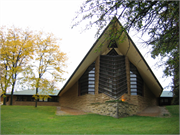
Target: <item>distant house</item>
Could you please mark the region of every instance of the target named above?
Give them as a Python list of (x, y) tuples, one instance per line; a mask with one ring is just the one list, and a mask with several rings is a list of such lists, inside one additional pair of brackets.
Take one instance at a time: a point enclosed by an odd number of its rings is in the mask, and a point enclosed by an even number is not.
[[(32, 97), (36, 92), (36, 90), (25, 90), (21, 91), (15, 91), (13, 94), (13, 105), (35, 105), (34, 101), (35, 103), (35, 101), (34, 97)], [(53, 93), (49, 94), (51, 93), (48, 94), (47, 92), (47, 96), (48, 95), (52, 98), (44, 99), (38, 99), (38, 105), (53, 106), (58, 106), (59, 104), (59, 98), (58, 94), (59, 90), (54, 90)], [(11, 93), (8, 93), (6, 94), (7, 98), (7, 103), (5, 104), (9, 105), (10, 103)], [(42, 91), (40, 90), (39, 90), (40, 92)]]
[(171, 105), (171, 104), (173, 97), (173, 93), (170, 91), (163, 91), (160, 97), (159, 98), (159, 104), (160, 106), (167, 105)]
[[(154, 106), (159, 104), (158, 100), (163, 90), (161, 85), (145, 60), (132, 40), (129, 35), (125, 35), (126, 37), (122, 43), (120, 38), (115, 40), (110, 40), (109, 37), (110, 31), (112, 28), (112, 23), (110, 23), (100, 36), (83, 59), (79, 65), (75, 70), (61, 90), (55, 95), (50, 95), (55, 97), (59, 100), (53, 104), (46, 101), (41, 102), (40, 100), (38, 103), (40, 105), (58, 105), (68, 107), (85, 111), (89, 112), (93, 112), (92, 107), (92, 103), (104, 103), (110, 100), (121, 100), (126, 102), (137, 107), (137, 111), (139, 112), (149, 106)], [(26, 95), (22, 92), (15, 92), (14, 95), (17, 98), (14, 98), (13, 104), (31, 105), (33, 104), (31, 96), (32, 96), (31, 92)], [(116, 18), (116, 32), (122, 28), (120, 23)], [(101, 44), (102, 46), (99, 51), (95, 51)], [(81, 49), (79, 47), (76, 54), (80, 53)], [(24, 97), (27, 97), (25, 102)], [(30, 100), (32, 101), (27, 101), (27, 99)]]

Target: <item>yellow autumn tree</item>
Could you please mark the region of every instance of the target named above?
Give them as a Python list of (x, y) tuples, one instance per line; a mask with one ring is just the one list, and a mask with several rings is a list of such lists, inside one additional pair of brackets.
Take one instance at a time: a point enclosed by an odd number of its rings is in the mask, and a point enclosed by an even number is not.
[(11, 82), (11, 76), (10, 71), (9, 73), (7, 69), (8, 67), (8, 66), (6, 62), (4, 60), (4, 64), (3, 62), (1, 63), (0, 64), (0, 90), (2, 95), (3, 93), (4, 102), (3, 100), (3, 105), (6, 105), (6, 92), (8, 87), (10, 86)]
[[(34, 58), (34, 62), (30, 67), (29, 72), (24, 72), (25, 79), (27, 79), (29, 86), (30, 84), (32, 89), (36, 89), (36, 94), (32, 96), (35, 98), (35, 107), (37, 107), (37, 102), (39, 98), (40, 100), (49, 98), (48, 94), (52, 94), (53, 90), (57, 89), (56, 88), (55, 83), (63, 81), (62, 74), (65, 73), (65, 70), (64, 70), (66, 66), (65, 61), (66, 63), (67, 58), (66, 54), (61, 51), (59, 46), (57, 42), (58, 41), (54, 36), (53, 34), (46, 34), (42, 32), (37, 33), (34, 38), (35, 40), (34, 44), (35, 44), (34, 50), (35, 50)], [(49, 77), (50, 79), (47, 78)]]
[(1, 84), (1, 89), (4, 96), (2, 97), (5, 97), (7, 88), (10, 87), (11, 87), (11, 96), (10, 105), (12, 105), (13, 95), (13, 94), (18, 76), (25, 68), (29, 60), (33, 58), (33, 56), (32, 58), (34, 48), (33, 45), (34, 40), (33, 37), (32, 32), (27, 30), (23, 30), (18, 28), (10, 27), (12, 28), (1, 27), (0, 30), (0, 64), (2, 71), (0, 82)]

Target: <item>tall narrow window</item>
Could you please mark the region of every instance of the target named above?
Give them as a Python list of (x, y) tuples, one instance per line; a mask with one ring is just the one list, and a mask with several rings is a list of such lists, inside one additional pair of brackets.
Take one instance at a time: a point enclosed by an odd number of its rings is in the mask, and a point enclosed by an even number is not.
[(110, 96), (116, 99), (120, 97), (122, 95), (127, 92), (127, 83), (126, 74), (125, 61), (125, 57), (123, 56), (118, 55), (118, 53), (113, 49), (106, 55), (101, 55), (100, 58), (100, 66), (99, 83), (99, 92), (105, 93), (105, 94)]
[(84, 73), (79, 80), (79, 95), (92, 94), (96, 93), (95, 92), (95, 62), (93, 62), (87, 69)]
[(130, 83), (131, 95), (139, 95), (143, 96), (143, 81), (136, 67), (131, 63), (130, 64)]

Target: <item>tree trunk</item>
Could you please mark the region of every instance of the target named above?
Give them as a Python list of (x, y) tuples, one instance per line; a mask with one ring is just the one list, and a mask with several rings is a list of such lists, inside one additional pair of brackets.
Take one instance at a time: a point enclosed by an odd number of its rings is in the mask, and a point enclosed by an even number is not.
[[(13, 105), (13, 95), (14, 89), (16, 82), (17, 73), (16, 73), (12, 75), (12, 79), (15, 80), (13, 82), (11, 94), (11, 98), (10, 105)], [(13, 65), (13, 67), (14, 67), (14, 66)]]
[(3, 105), (6, 105), (6, 97), (2, 97), (4, 98), (3, 103)]
[(13, 95), (15, 83), (15, 82), (14, 80), (12, 87), (11, 96), (10, 105), (13, 105)]
[(35, 107), (37, 107), (37, 98), (35, 102)]
[[(35, 107), (37, 107), (37, 100), (39, 99), (36, 99), (35, 102)], [(38, 92), (38, 88), (36, 88), (36, 96)]]

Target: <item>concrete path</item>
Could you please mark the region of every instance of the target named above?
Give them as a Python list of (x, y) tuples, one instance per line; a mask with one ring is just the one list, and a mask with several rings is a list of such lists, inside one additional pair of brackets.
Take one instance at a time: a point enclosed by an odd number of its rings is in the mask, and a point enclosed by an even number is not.
[(142, 116), (146, 116), (157, 117), (170, 117), (170, 114), (167, 109), (163, 106), (152, 106), (148, 107), (141, 112), (136, 115)]
[(162, 106), (163, 107), (158, 107), (160, 108), (160, 112), (159, 116), (162, 117), (170, 117), (171, 115), (168, 110), (164, 107)]
[(67, 107), (62, 107), (58, 106), (57, 108), (56, 115), (83, 115), (88, 113), (82, 112), (84, 111), (74, 109)]

